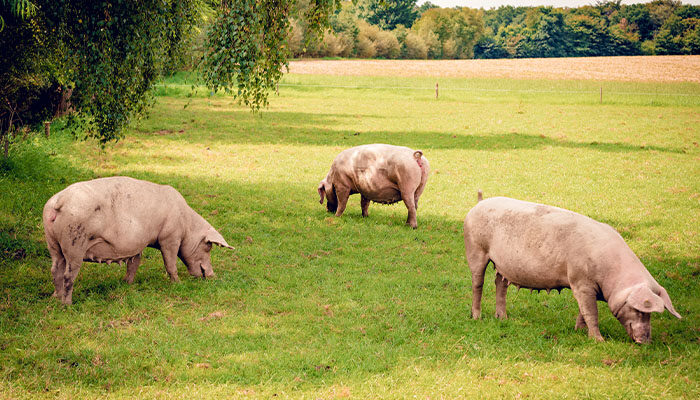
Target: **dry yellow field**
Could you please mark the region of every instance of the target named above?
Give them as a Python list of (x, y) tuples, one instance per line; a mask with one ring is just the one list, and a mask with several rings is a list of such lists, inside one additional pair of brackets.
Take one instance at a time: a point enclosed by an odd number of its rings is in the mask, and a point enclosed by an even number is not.
[(572, 58), (521, 59), (477, 60), (302, 60), (290, 62), (290, 73), (299, 74), (368, 76), (427, 77), (542, 79), (561, 79), (584, 80), (667, 82), (693, 82), (700, 83), (700, 56), (640, 56)]

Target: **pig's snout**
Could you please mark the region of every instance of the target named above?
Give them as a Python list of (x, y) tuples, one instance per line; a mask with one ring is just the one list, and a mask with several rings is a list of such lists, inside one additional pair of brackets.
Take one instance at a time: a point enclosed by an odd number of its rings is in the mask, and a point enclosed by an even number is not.
[(650, 324), (638, 323), (630, 323), (626, 326), (628, 334), (632, 340), (636, 343), (641, 344), (647, 344), (651, 342), (651, 328)]
[(202, 277), (203, 279), (216, 277), (215, 276), (215, 274), (212, 269), (211, 265), (204, 264), (200, 264), (200, 270), (197, 275), (198, 277)]

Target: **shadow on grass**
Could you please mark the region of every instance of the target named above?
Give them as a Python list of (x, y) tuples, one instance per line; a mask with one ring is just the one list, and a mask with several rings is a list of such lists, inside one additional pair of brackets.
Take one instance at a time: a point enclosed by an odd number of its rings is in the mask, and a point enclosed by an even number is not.
[[(342, 131), (319, 127), (309, 128), (311, 126), (331, 126), (341, 122), (358, 121), (360, 116), (349, 114), (333, 114), (289, 112), (266, 112), (263, 117), (250, 115), (250, 111), (226, 110), (226, 114), (209, 110), (196, 109), (196, 112), (183, 110), (183, 121), (198, 121), (206, 126), (207, 134), (194, 137), (185, 132), (171, 135), (163, 135), (172, 140), (182, 140), (195, 143), (208, 143), (214, 140), (220, 143), (241, 144), (295, 144), (337, 146), (348, 147), (370, 143), (388, 143), (426, 149), (464, 149), (490, 151), (497, 151), (523, 149), (537, 149), (548, 146), (555, 147), (585, 149), (604, 152), (627, 152), (654, 151), (672, 153), (683, 153), (682, 149), (662, 146), (599, 142), (578, 142), (512, 132), (489, 135), (457, 135), (441, 132), (426, 131), (392, 132), (372, 131), (368, 132)], [(136, 129), (144, 136), (150, 135), (147, 131), (160, 132), (142, 127)], [(382, 117), (362, 115), (361, 118), (384, 118)], [(201, 128), (195, 127), (186, 130)]]
[(49, 256), (43, 237), (41, 217), (44, 204), (51, 196), (73, 182), (91, 178), (93, 174), (86, 170), (76, 168), (57, 154), (56, 147), (62, 147), (70, 138), (60, 137), (50, 141), (38, 141), (34, 143), (20, 143), (12, 148), (8, 159), (0, 160), (0, 232), (0, 267), (8, 260), (20, 260), (27, 256)]

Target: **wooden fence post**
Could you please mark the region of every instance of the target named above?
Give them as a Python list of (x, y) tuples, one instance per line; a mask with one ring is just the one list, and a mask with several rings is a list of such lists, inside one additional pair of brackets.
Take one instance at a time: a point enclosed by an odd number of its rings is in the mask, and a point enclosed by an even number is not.
[(435, 90), (435, 98), (438, 99), (439, 91), (439, 86), (437, 82), (436, 81)]
[(44, 124), (45, 137), (48, 138), (49, 138), (50, 134), (50, 121), (45, 121)]
[(603, 89), (601, 85), (600, 87), (600, 104), (602, 104), (603, 100)]

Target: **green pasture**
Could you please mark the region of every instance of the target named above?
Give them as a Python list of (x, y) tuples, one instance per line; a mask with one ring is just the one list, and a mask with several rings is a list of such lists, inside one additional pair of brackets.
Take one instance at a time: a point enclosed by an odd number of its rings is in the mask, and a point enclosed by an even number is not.
[[(94, 142), (76, 142), (55, 122), (48, 140), (37, 134), (12, 148), (10, 160), (0, 161), (0, 398), (306, 398), (310, 399), (563, 398), (700, 398), (700, 85), (607, 82), (440, 79), (440, 98), (435, 99), (435, 78), (398, 78), (286, 76), (268, 108), (255, 115), (225, 95), (208, 96), (203, 87), (192, 90), (187, 75), (179, 75), (157, 86), (157, 102), (149, 117), (135, 123), (124, 139), (102, 151)], [(471, 282), (463, 251), (462, 220), (475, 201), (478, 188), (489, 196), (507, 196), (568, 208), (607, 223), (619, 231), (659, 283), (667, 289), (682, 320), (665, 313), (652, 316), (652, 344), (634, 345), (604, 303), (599, 303), (601, 332), (607, 341), (598, 344), (574, 328), (577, 306), (569, 290), (551, 293), (508, 290), (508, 321), (494, 319), (493, 269), (487, 273), (482, 320), (470, 320)], [(51, 297), (50, 260), (42, 238), (41, 209), (50, 195), (77, 181), (111, 175), (125, 175), (171, 185), (237, 249), (213, 248), (214, 280), (190, 278), (180, 262), (181, 284), (171, 284), (157, 250), (148, 249), (133, 285), (123, 283), (124, 267), (85, 263), (75, 286), (72, 306), (64, 307)], [(419, 206), (417, 231), (405, 226), (406, 210), (402, 203), (390, 206), (371, 205), (369, 218), (361, 218), (359, 197), (352, 196), (346, 214), (337, 219), (319, 205), (316, 188), (337, 153), (347, 147), (378, 141), (422, 149), (433, 169)]]

